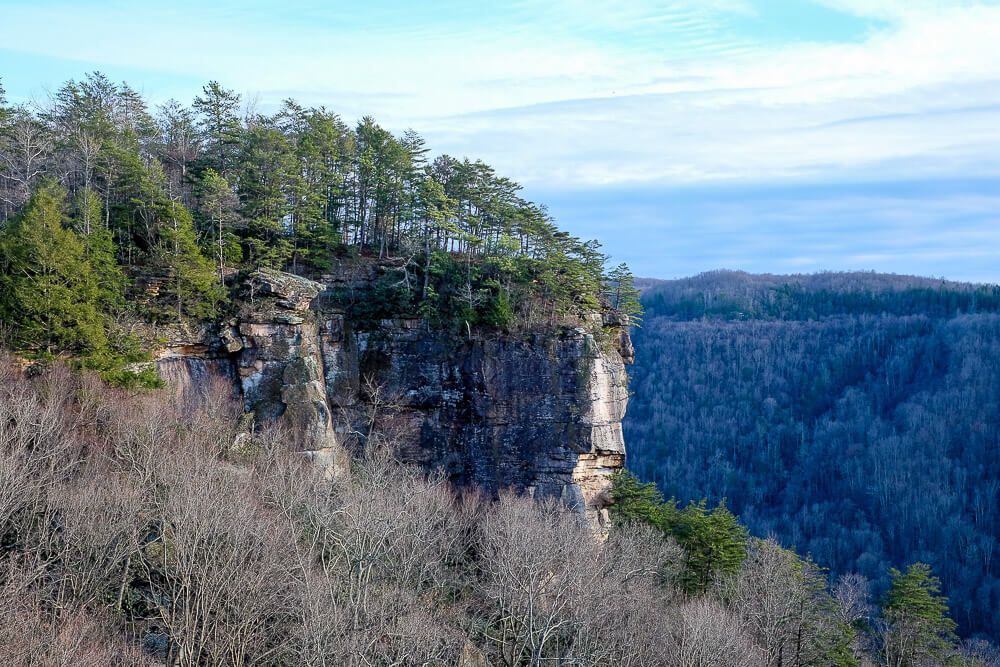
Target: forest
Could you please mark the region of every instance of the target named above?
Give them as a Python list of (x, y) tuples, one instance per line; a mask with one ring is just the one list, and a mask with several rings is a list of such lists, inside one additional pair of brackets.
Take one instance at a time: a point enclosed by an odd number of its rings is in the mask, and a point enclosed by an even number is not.
[(367, 116), (351, 126), (326, 107), (304, 107), (290, 99), (269, 115), (216, 82), (209, 82), (189, 106), (173, 100), (151, 107), (135, 89), (96, 72), (67, 82), (45, 99), (29, 105), (9, 106), (0, 87), (0, 312), (6, 345), (37, 355), (73, 354), (110, 377), (143, 353), (129, 333), (135, 321), (214, 320), (229, 312), (235, 275), (266, 266), (318, 278), (340, 259), (360, 256), (395, 261), (395, 270), (384, 277), (371, 317), (411, 314), (439, 319), (442, 325), (508, 329), (573, 318), (608, 301), (609, 290), (628, 269), (605, 277), (605, 258), (595, 241), (582, 241), (558, 229), (543, 207), (523, 199), (520, 185), (478, 160), (433, 156), (421, 136), (411, 129), (396, 136)]
[(238, 309), (237, 284), (256, 269), (275, 268), (318, 279), (349, 260), (376, 262), (382, 272), (369, 300), (328, 293), (358, 321), (417, 316), (464, 334), (499, 335), (582, 322), (587, 311), (612, 310), (636, 325), (643, 308), (626, 265), (608, 268), (598, 245), (561, 231), (542, 206), (523, 199), (520, 186), (480, 161), (432, 154), (416, 131), (393, 134), (367, 116), (350, 126), (333, 111), (287, 101), (270, 114), (213, 81), (188, 105), (172, 100), (153, 107), (131, 87), (94, 72), (31, 105), (8, 105), (0, 85), (0, 349), (0, 568), (0, 663), (14, 665), (609, 665), (674, 665), (681, 667), (932, 666), (995, 667), (1000, 657), (976, 632), (992, 637), (994, 502), (996, 415), (972, 413), (997, 397), (996, 290), (933, 282), (871, 283), (869, 275), (784, 287), (749, 280), (732, 290), (726, 275), (648, 289), (628, 436), (634, 471), (614, 477), (611, 530), (600, 536), (582, 514), (525, 497), (460, 494), (440, 475), (400, 463), (402, 443), (374, 416), (346, 472), (328, 475), (292, 447), (293, 437), (272, 424), (249, 427), (229, 387), (206, 387), (189, 401), (162, 390), (156, 372), (128, 370), (150, 354), (135, 331), (139, 323), (219, 322)]
[(598, 539), (582, 514), (525, 497), (458, 495), (443, 477), (398, 463), (390, 415), (380, 415), (351, 471), (332, 477), (291, 448), (280, 428), (248, 431), (227, 386), (208, 387), (186, 404), (161, 391), (133, 393), (107, 387), (96, 375), (57, 364), (28, 378), (15, 358), (0, 359), (0, 662), (5, 665), (183, 665), (421, 665), (761, 667), (887, 665), (994, 667), (1000, 658), (986, 642), (958, 642), (938, 580), (923, 563), (892, 573), (887, 595), (875, 599), (863, 575), (843, 575), (830, 583), (825, 570), (768, 539), (752, 539), (727, 509), (665, 502), (655, 488), (624, 472), (614, 481), (614, 524), (605, 539)]
[(637, 355), (631, 386), (633, 397), (624, 423), (631, 470), (677, 500), (723, 500), (755, 536), (770, 536), (839, 576), (854, 572), (870, 580), (878, 592), (890, 584), (889, 570), (917, 561), (929, 564), (940, 579), (960, 634), (995, 639), (1000, 633), (1000, 568), (994, 556), (1000, 531), (997, 494), (1000, 483), (1000, 291), (998, 287), (874, 273), (758, 276), (735, 272), (713, 272), (682, 281), (643, 281), (644, 323), (635, 332)]

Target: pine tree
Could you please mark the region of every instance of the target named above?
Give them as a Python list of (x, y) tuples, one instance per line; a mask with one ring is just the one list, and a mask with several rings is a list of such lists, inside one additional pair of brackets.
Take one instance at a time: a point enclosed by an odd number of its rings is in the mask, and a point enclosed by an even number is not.
[(161, 232), (158, 254), (162, 266), (168, 274), (169, 280), (166, 295), (172, 298), (178, 321), (185, 315), (201, 319), (213, 319), (226, 296), (224, 290), (219, 284), (212, 262), (203, 255), (199, 247), (190, 214), (184, 207), (176, 203), (170, 203), (169, 222)]
[(205, 164), (223, 175), (228, 177), (235, 166), (235, 154), (238, 149), (241, 132), (241, 127), (237, 112), (241, 99), (239, 94), (224, 88), (216, 81), (212, 81), (202, 88), (202, 96), (196, 97), (193, 104), (194, 108), (201, 116), (200, 123), (206, 148)]
[(292, 246), (287, 236), (286, 222), (290, 211), (287, 193), (295, 168), (295, 162), (291, 147), (286, 137), (274, 125), (261, 123), (247, 130), (239, 157), (239, 172), (236, 178), (238, 186), (242, 213), (247, 225), (247, 243), (245, 255), (255, 267), (265, 266), (282, 269), (292, 254)]
[[(308, 274), (327, 270), (337, 253), (354, 252), (406, 259), (403, 278), (407, 300), (418, 298), (443, 321), (467, 321), (467, 332), (475, 323), (506, 328), (511, 323), (559, 322), (600, 308), (604, 260), (597, 247), (558, 230), (543, 208), (520, 198), (520, 186), (481, 161), (441, 157), (428, 164), (426, 142), (412, 129), (397, 137), (366, 116), (353, 129), (325, 108), (307, 108), (288, 100), (277, 114), (240, 116), (240, 96), (212, 81), (205, 86), (190, 110), (173, 101), (160, 108), (155, 122), (141, 94), (96, 72), (61, 86), (43, 112), (0, 109), (8, 118), (0, 140), (5, 159), (0, 197), (0, 218), (7, 220), (23, 208), (43, 173), (60, 174), (61, 183), (74, 195), (75, 225), (102, 290), (99, 307), (114, 312), (121, 294), (114, 258), (138, 274), (163, 270), (173, 281), (168, 288), (182, 316), (198, 303), (214, 303), (218, 298), (199, 287), (202, 261), (186, 249), (190, 238), (177, 207), (183, 204), (197, 213), (194, 237), (214, 261), (217, 280), (229, 265), (281, 267)], [(452, 311), (436, 312), (443, 303)]]
[(628, 324), (635, 327), (641, 319), (644, 310), (639, 299), (640, 293), (634, 285), (634, 276), (626, 264), (622, 262), (608, 273), (606, 281), (606, 290), (611, 306), (628, 319)]
[(685, 549), (685, 566), (680, 582), (689, 593), (702, 593), (718, 575), (733, 575), (746, 557), (748, 540), (747, 531), (726, 507), (724, 502), (709, 510), (706, 501), (692, 503), (681, 509), (674, 498), (665, 502), (653, 483), (641, 483), (632, 473), (625, 471), (614, 476), (612, 481), (613, 511), (617, 521), (630, 522), (634, 521), (651, 525), (674, 538)]
[(662, 495), (653, 483), (642, 483), (633, 473), (626, 471), (615, 473), (612, 479), (613, 510), (617, 520), (628, 522), (635, 522), (644, 523), (665, 530), (663, 510), (664, 500)]
[(224, 282), (226, 258), (241, 259), (238, 243), (234, 251), (230, 250), (226, 234), (239, 218), (237, 211), (239, 202), (226, 179), (209, 167), (204, 173), (198, 188), (200, 209), (214, 230), (214, 245), (220, 285)]
[(956, 651), (956, 624), (949, 616), (947, 599), (940, 594), (941, 587), (940, 580), (933, 575), (929, 565), (918, 562), (909, 566), (905, 573), (895, 569), (890, 570), (891, 585), (882, 606), (883, 618), (887, 625), (884, 635), (883, 652), (886, 664), (890, 667), (914, 667), (931, 664), (942, 665), (953, 659)]
[(728, 509), (724, 502), (709, 510), (706, 500), (695, 503), (691, 503), (683, 509), (678, 509), (675, 502), (671, 501), (665, 505), (665, 529), (672, 534), (686, 551), (685, 571), (681, 581), (689, 593), (703, 592), (717, 576), (735, 574), (746, 556), (748, 535), (746, 529)]
[(1, 78), (0, 81), (0, 131), (3, 130), (6, 120), (10, 112), (7, 107), (7, 103), (6, 92)]
[(66, 224), (66, 191), (53, 181), (45, 181), (35, 191), (24, 210), (4, 231), (0, 239), (0, 308), (4, 321), (12, 323), (14, 344), (25, 348), (53, 353), (65, 351), (98, 351), (106, 346), (105, 321), (97, 306), (102, 291), (87, 258), (87, 246)]
[(99, 197), (91, 191), (85, 189), (78, 197), (76, 216), (76, 226), (85, 250), (85, 256), (92, 270), (97, 287), (98, 305), (104, 313), (112, 313), (124, 307), (125, 297), (126, 278), (116, 258), (116, 247), (111, 232), (101, 223), (102, 203)]

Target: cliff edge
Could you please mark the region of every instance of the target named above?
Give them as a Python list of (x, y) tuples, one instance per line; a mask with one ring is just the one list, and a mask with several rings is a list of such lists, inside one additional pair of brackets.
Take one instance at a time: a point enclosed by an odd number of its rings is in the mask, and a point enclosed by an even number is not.
[(628, 400), (626, 365), (634, 357), (625, 322), (613, 314), (591, 313), (576, 326), (559, 326), (531, 332), (458, 335), (434, 327), (425, 319), (393, 319), (359, 323), (344, 312), (324, 305), (329, 284), (275, 271), (261, 271), (246, 280), (239, 317), (195, 331), (171, 329), (164, 337), (155, 362), (162, 376), (178, 395), (189, 397), (211, 381), (229, 384), (257, 423), (274, 422), (284, 427), (302, 449), (334, 470), (346, 464), (348, 453), (377, 430), (398, 445), (403, 458), (446, 475), (460, 489), (476, 489), (491, 496), (505, 490), (540, 498), (552, 498), (586, 514), (599, 526), (606, 526), (611, 474), (624, 467), (625, 451), (621, 424)]

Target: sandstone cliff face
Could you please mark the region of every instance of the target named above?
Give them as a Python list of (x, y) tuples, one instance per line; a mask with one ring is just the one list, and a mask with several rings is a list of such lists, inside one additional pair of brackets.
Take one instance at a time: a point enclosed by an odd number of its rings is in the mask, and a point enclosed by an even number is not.
[(326, 463), (343, 464), (343, 451), (374, 427), (389, 433), (407, 459), (444, 472), (459, 487), (475, 487), (490, 495), (507, 489), (541, 498), (555, 498), (604, 524), (610, 474), (623, 467), (625, 454), (621, 426), (627, 402), (626, 361), (631, 361), (631, 344), (622, 322), (595, 317), (584, 326), (521, 336), (456, 336), (430, 327), (424, 320), (386, 320), (361, 332), (341, 313), (318, 310), (315, 304), (325, 285), (274, 271), (256, 275), (243, 313), (215, 334), (167, 347), (157, 363), (167, 382), (188, 393), (210, 374), (231, 381), (255, 420), (282, 423), (305, 450)]
[(325, 459), (336, 459), (340, 444), (334, 430), (327, 394), (317, 317), (310, 307), (323, 288), (321, 284), (286, 274), (271, 272), (261, 274), (254, 285), (255, 301), (248, 302), (241, 317), (229, 331), (233, 339), (226, 349), (235, 350), (244, 408), (262, 422), (279, 422), (301, 448)]

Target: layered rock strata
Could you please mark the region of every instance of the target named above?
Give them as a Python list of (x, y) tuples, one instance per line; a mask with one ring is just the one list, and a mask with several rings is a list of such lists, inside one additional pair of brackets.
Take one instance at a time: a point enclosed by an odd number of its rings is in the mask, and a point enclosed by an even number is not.
[(597, 524), (605, 524), (610, 475), (623, 467), (625, 454), (621, 425), (627, 402), (626, 363), (633, 354), (624, 321), (598, 314), (579, 326), (521, 335), (454, 336), (417, 319), (385, 320), (360, 330), (342, 313), (318, 307), (326, 285), (278, 272), (261, 272), (250, 280), (240, 316), (211, 333), (166, 346), (157, 363), (166, 381), (187, 394), (210, 376), (231, 382), (256, 421), (278, 423), (312, 456), (334, 467), (343, 464), (343, 449), (375, 428), (398, 444), (405, 459), (442, 471), (460, 488), (476, 488), (489, 495), (508, 490), (541, 498), (552, 498), (588, 514)]

